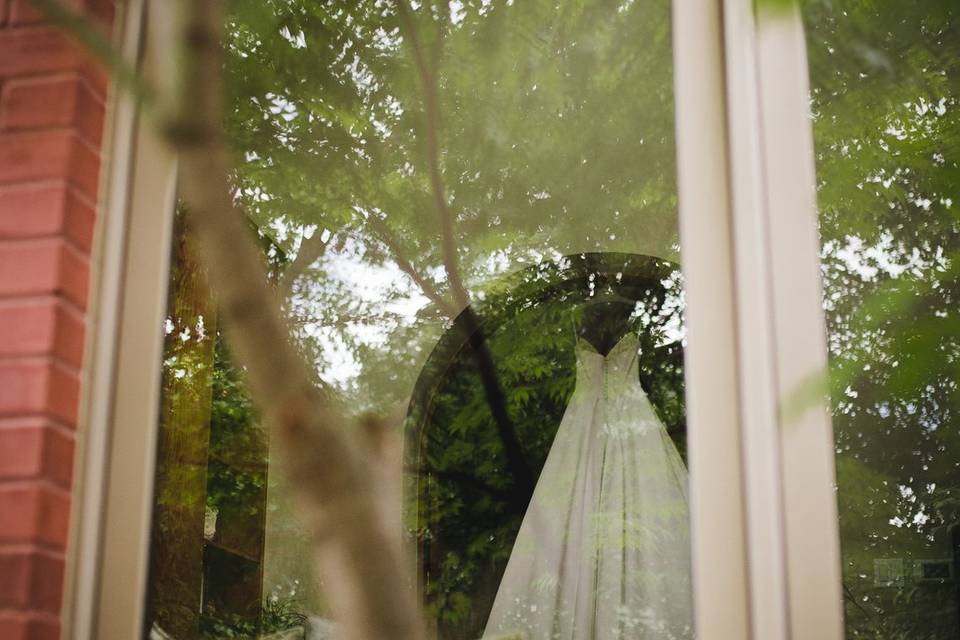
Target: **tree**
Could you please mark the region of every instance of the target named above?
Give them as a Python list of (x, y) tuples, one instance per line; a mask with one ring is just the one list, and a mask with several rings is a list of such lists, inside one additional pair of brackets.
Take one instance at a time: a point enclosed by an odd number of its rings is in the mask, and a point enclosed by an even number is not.
[[(811, 0), (805, 4), (811, 72), (827, 321), (829, 326), (841, 530), (848, 633), (854, 638), (935, 638), (956, 636), (957, 603), (951, 583), (924, 575), (926, 561), (955, 559), (953, 531), (958, 522), (958, 483), (954, 452), (959, 445), (956, 415), (960, 406), (960, 324), (957, 317), (960, 246), (956, 193), (960, 131), (957, 108), (960, 93), (960, 20), (955, 3), (934, 1), (915, 6), (889, 2)], [(878, 576), (889, 567), (897, 567), (889, 581)]]

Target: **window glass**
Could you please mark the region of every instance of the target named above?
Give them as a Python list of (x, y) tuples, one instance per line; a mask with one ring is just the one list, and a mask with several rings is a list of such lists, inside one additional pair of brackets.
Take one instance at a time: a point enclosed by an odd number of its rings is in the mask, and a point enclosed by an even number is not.
[[(337, 3), (233, 0), (227, 22), (228, 132), (235, 151), (235, 188), (304, 356), (315, 366), (316, 382), (349, 416), (377, 415), (373, 440), (384, 506), (410, 556), (409, 582), (425, 607), (431, 637), (457, 639), (526, 632), (533, 639), (590, 627), (597, 638), (692, 637), (683, 364), (683, 284), (680, 278), (669, 3), (663, 0), (567, 3), (486, 1)], [(161, 637), (254, 637), (285, 631), (293, 637), (327, 637), (336, 632), (311, 565), (309, 535), (297, 519), (284, 478), (283, 463), (245, 390), (242, 373), (231, 359), (185, 217), (178, 214), (170, 278), (146, 630)]]
[(955, 2), (899, 3), (813, 0), (805, 3), (810, 62), (825, 296), (831, 364), (845, 620), (848, 638), (955, 638), (960, 632), (958, 565), (960, 554), (960, 433), (957, 412), (960, 407), (960, 329), (958, 306), (960, 113), (960, 16)]

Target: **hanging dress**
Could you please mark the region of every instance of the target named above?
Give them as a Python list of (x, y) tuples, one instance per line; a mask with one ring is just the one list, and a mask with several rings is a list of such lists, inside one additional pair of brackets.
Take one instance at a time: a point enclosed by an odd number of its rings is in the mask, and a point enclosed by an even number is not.
[(640, 384), (638, 376), (639, 340), (629, 333), (604, 358), (586, 340), (578, 340), (576, 386), (555, 437), (519, 531), (484, 632), (484, 638), (504, 637), (531, 640), (604, 640), (613, 639), (674, 640), (694, 638), (690, 586), (690, 551), (686, 467)]

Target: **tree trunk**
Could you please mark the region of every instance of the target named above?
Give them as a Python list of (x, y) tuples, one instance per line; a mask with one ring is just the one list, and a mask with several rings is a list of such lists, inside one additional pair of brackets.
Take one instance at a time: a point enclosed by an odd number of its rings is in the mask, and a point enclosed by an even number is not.
[(151, 545), (150, 614), (149, 618), (175, 637), (186, 639), (198, 637), (201, 606), (202, 572), (212, 381), (214, 365), (215, 314), (206, 280), (194, 243), (184, 227), (182, 215), (177, 215), (174, 238), (163, 379), (163, 401), (160, 414), (154, 517), (154, 538)]
[(190, 222), (198, 237), (232, 351), (245, 368), (252, 395), (285, 454), (290, 486), (295, 490), (302, 517), (311, 534), (317, 567), (344, 640), (378, 639), (422, 640), (422, 625), (413, 590), (406, 584), (400, 544), (384, 514), (371, 467), (372, 454), (345, 417), (335, 412), (313, 383), (309, 368), (292, 342), (277, 293), (267, 281), (263, 264), (242, 214), (235, 208), (230, 184), (231, 162), (222, 127), (223, 58), (221, 49), (222, 3), (218, 0), (182, 0), (174, 5), (180, 9), (181, 78), (179, 111), (166, 133), (180, 160), (180, 193), (190, 210)]

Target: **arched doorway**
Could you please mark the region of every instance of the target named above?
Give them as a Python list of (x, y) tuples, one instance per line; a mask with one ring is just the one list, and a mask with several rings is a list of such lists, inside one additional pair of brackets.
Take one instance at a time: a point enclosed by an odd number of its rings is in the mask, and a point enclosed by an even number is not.
[(543, 465), (575, 383), (575, 325), (606, 320), (588, 312), (591, 302), (607, 294), (630, 303), (628, 317), (611, 317), (609, 322), (626, 323), (640, 337), (639, 379), (682, 455), (686, 455), (683, 381), (683, 302), (678, 264), (649, 256), (620, 253), (587, 253), (544, 262), (512, 274), (489, 287), (476, 303), (453, 322), (429, 357), (417, 381), (406, 417), (405, 487), (409, 529), (414, 533), (421, 592), (440, 639), (480, 637), (532, 490), (512, 472), (501, 433), (495, 424), (489, 396), (485, 394), (474, 348), (479, 331), (492, 358), (510, 428), (534, 480)]

